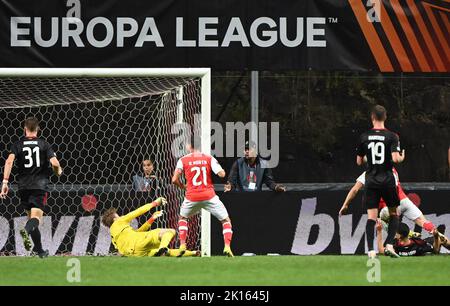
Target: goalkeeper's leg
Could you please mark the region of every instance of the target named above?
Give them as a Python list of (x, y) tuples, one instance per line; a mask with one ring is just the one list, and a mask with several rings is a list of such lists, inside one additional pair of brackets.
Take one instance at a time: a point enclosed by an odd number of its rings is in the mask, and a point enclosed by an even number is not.
[(154, 255), (155, 256), (162, 256), (166, 255), (169, 251), (168, 247), (170, 243), (175, 236), (177, 232), (173, 229), (161, 229), (159, 233), (160, 244), (158, 250)]
[(178, 249), (169, 249), (168, 256), (172, 257), (195, 257), (200, 256), (201, 252), (197, 250), (198, 251), (195, 251), (185, 250), (183, 254), (180, 256), (180, 250)]
[[(165, 256), (174, 257), (196, 257), (201, 255), (200, 251), (195, 251), (185, 250), (183, 254), (180, 254), (180, 250), (178, 249), (169, 249)], [(156, 257), (158, 256), (157, 254), (159, 250), (160, 249), (152, 249), (148, 252), (148, 256), (152, 257)]]
[(176, 234), (176, 231), (173, 229), (161, 229), (160, 233), (159, 234), (160, 242), (161, 240), (159, 248), (168, 248), (169, 245), (171, 241), (172, 241)]
[(174, 237), (176, 233), (174, 229), (156, 229), (148, 232), (144, 232), (140, 233), (145, 237), (137, 243), (135, 247), (135, 254), (140, 254), (136, 256), (163, 256), (167, 254), (169, 250), (168, 247), (171, 241)]

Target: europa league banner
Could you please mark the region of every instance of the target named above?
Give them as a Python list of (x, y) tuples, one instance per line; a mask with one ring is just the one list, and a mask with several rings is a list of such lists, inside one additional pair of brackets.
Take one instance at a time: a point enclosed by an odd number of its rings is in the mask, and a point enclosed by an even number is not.
[(388, 72), (448, 72), (450, 68), (450, 3), (446, 0), (225, 0), (164, 0), (156, 1), (126, 0), (91, 1), (83, 0), (0, 0), (0, 67), (210, 67), (216, 70), (240, 70), (244, 69), (267, 70), (295, 69), (375, 71)]

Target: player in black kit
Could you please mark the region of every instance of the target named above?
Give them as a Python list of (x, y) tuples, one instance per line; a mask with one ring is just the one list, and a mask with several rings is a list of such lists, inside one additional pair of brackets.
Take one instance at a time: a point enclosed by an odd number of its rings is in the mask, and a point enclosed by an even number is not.
[(376, 255), (374, 248), (374, 234), (377, 217), (380, 198), (383, 198), (389, 208), (390, 218), (386, 243), (385, 254), (394, 257), (398, 257), (393, 247), (394, 240), (399, 226), (399, 218), (397, 214), (397, 208), (399, 205), (399, 199), (396, 188), (396, 182), (393, 173), (393, 163), (402, 163), (405, 157), (404, 150), (401, 153), (398, 135), (384, 128), (384, 123), (387, 117), (386, 109), (383, 106), (377, 105), (371, 110), (371, 117), (373, 128), (360, 136), (360, 141), (357, 150), (357, 164), (362, 166), (367, 158), (367, 168), (365, 180), (366, 181), (364, 201), (368, 214), (366, 229), (369, 257), (373, 259)]
[[(439, 254), (442, 246), (443, 247), (450, 251), (450, 240), (436, 229), (433, 230), (432, 236), (424, 239), (409, 236), (410, 229), (406, 223), (400, 223), (398, 232), (396, 236), (394, 247), (395, 251), (401, 256), (421, 256), (429, 254)], [(381, 221), (379, 220), (376, 227), (377, 231), (377, 241), (380, 254), (383, 254), (384, 250), (383, 242)]]
[(25, 137), (16, 142), (12, 146), (8, 158), (5, 163), (3, 180), (1, 189), (0, 198), (5, 199), (9, 190), (9, 178), (15, 159), (18, 170), (17, 182), (18, 184), (18, 194), (20, 198), (21, 205), (27, 213), (28, 219), (24, 229), (20, 231), (26, 251), (31, 251), (31, 245), (30, 236), (34, 243), (33, 252), (42, 258), (48, 256), (48, 250), (42, 249), (41, 237), (39, 226), (46, 208), (49, 177), (51, 175), (50, 164), (54, 173), (59, 176), (62, 174), (62, 169), (51, 146), (44, 140), (37, 137), (39, 129), (39, 122), (34, 116), (26, 119), (24, 125), (25, 133)]

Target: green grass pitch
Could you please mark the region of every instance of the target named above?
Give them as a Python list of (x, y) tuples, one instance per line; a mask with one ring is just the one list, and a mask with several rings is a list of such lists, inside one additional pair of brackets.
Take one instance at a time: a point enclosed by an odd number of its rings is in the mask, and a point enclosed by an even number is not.
[(450, 255), (417, 257), (394, 259), (381, 257), (381, 282), (377, 284), (367, 282), (366, 275), (368, 271), (366, 256), (264, 256), (228, 258), (224, 257), (198, 258), (134, 258), (112, 257), (79, 257), (81, 269), (81, 283), (68, 283), (66, 276), (68, 271), (67, 262), (71, 257), (50, 257), (46, 259), (19, 257), (0, 257), (0, 285), (161, 285), (165, 286), (178, 285), (257, 285), (421, 285), (450, 285)]

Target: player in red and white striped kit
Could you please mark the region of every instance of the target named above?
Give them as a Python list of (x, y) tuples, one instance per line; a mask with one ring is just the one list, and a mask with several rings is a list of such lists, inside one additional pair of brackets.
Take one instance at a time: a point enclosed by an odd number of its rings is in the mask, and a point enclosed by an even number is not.
[[(398, 216), (403, 215), (404, 216), (426, 230), (427, 231), (432, 234), (435, 230), (435, 226), (432, 222), (428, 221), (417, 206), (408, 198), (403, 189), (400, 182), (398, 173), (394, 167), (393, 172), (400, 202), (400, 206), (398, 208)], [(350, 203), (356, 196), (358, 192), (365, 184), (365, 172), (358, 177), (354, 186), (349, 192), (341, 209), (339, 215), (346, 214)], [(389, 222), (389, 213), (387, 209), (385, 201), (381, 198), (379, 204), (380, 217), (382, 221)]]
[[(185, 198), (181, 206), (179, 224), (180, 254), (182, 255), (186, 249), (186, 240), (188, 229), (188, 218), (197, 214), (203, 209), (208, 211), (222, 223), (223, 229), (223, 234), (225, 247), (223, 252), (225, 256), (234, 257), (230, 247), (233, 232), (230, 218), (224, 205), (214, 191), (214, 187), (211, 176), (212, 171), (221, 178), (225, 178), (225, 172), (215, 158), (209, 155), (200, 152), (197, 146), (199, 142), (192, 140), (185, 146), (190, 153), (180, 158), (177, 163), (171, 182), (180, 188), (186, 190)], [(186, 180), (186, 185), (182, 183), (180, 179), (183, 173)]]

